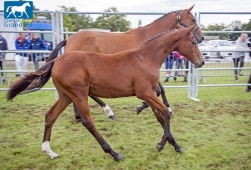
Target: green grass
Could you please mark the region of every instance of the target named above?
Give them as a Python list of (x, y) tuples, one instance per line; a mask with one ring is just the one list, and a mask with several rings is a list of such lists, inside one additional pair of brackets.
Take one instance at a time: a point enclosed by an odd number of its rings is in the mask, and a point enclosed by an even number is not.
[[(82, 169), (87, 170), (143, 170), (147, 169), (194, 170), (213, 169), (238, 170), (251, 169), (251, 120), (250, 113), (251, 93), (243, 93), (246, 87), (209, 87), (211, 88), (200, 87), (198, 97), (202, 102), (197, 102), (193, 101), (187, 97), (187, 89), (166, 89), (166, 93), (168, 100), (175, 115), (171, 119), (171, 131), (177, 142), (183, 148), (184, 153), (180, 154), (176, 153), (171, 145), (167, 143), (164, 149), (159, 153), (155, 147), (158, 142), (160, 142), (163, 130), (150, 109), (144, 110), (140, 115), (136, 115), (135, 108), (142, 101), (134, 97), (114, 99), (103, 99), (113, 110), (116, 115), (117, 120), (113, 121), (107, 118), (100, 107), (90, 99), (89, 103), (94, 120), (99, 131), (114, 150), (125, 157), (119, 162), (115, 162), (111, 156), (103, 152), (100, 146), (94, 138), (85, 128), (81, 123), (76, 123), (74, 119), (73, 109), (72, 104), (62, 113), (52, 128), (51, 147), (53, 151), (59, 154), (59, 159), (51, 160), (46, 154), (41, 152), (41, 146), (43, 137), (44, 125), (44, 115), (51, 107), (55, 102), (54, 91), (39, 91), (16, 97), (13, 102), (6, 102), (5, 95), (6, 91), (0, 91), (0, 170), (43, 170), (47, 169), (70, 170)], [(207, 84), (228, 83), (234, 83), (234, 76), (226, 76), (222, 77), (207, 77)], [(179, 77), (176, 83), (171, 78), (169, 83), (164, 83), (164, 85), (186, 85), (180, 81), (184, 78)], [(238, 83), (245, 84), (247, 80), (247, 76), (241, 76)], [(53, 87), (52, 81), (49, 81), (45, 87)], [(6, 84), (0, 87), (9, 87)]]

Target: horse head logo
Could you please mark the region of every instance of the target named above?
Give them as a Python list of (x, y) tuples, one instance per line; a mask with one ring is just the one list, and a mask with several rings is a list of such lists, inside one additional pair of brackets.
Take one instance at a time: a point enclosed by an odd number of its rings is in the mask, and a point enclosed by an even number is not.
[(20, 12), (21, 14), (21, 15), (17, 17), (22, 17), (23, 15), (23, 13), (25, 13), (28, 19), (29, 18), (30, 18), (26, 12), (26, 7), (31, 7), (30, 3), (28, 2), (24, 3), (23, 5), (19, 6), (8, 6), (6, 10), (6, 13), (7, 11), (8, 13), (10, 8), (11, 10), (9, 14), (7, 17), (8, 19), (9, 17), (12, 13), (15, 17), (16, 18), (17, 18), (15, 14), (15, 12)]

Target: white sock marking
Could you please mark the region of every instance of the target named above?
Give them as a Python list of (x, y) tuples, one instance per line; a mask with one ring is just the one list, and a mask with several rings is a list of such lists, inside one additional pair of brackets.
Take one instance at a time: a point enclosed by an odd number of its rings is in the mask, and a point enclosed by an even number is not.
[(48, 141), (46, 141), (42, 143), (42, 147), (41, 148), (43, 152), (47, 152), (45, 153), (51, 157), (51, 159), (57, 158), (55, 157), (58, 157), (58, 154), (57, 154), (51, 150), (50, 146), (50, 142)]
[(103, 108), (104, 112), (107, 114), (109, 115), (107, 116), (114, 116), (114, 114), (110, 107), (107, 105), (104, 107)]
[(168, 108), (170, 113), (172, 112), (171, 108), (170, 107)]

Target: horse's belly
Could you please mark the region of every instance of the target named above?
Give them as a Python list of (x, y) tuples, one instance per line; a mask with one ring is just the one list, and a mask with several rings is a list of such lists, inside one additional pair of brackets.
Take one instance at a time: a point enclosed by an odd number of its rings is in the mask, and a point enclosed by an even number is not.
[(115, 86), (103, 85), (96, 86), (98, 85), (90, 85), (89, 88), (89, 94), (99, 97), (106, 98), (117, 98), (122, 97), (135, 96), (135, 92), (134, 91), (131, 87), (122, 85), (117, 84), (119, 85)]

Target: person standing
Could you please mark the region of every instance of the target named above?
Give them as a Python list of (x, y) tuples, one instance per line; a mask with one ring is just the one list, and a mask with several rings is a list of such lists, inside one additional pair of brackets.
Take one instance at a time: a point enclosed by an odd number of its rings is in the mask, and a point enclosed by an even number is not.
[[(17, 68), (18, 72), (16, 75), (17, 77), (21, 77), (21, 78), (25, 76), (25, 73), (20, 70), (27, 70), (28, 61), (29, 57), (28, 57), (27, 53), (17, 53), (15, 56), (16, 70)], [(28, 50), (30, 49), (28, 40), (25, 39), (25, 33), (19, 33), (19, 37), (16, 39), (15, 44), (17, 50)]]
[[(247, 37), (248, 37), (246, 33), (242, 33), (238, 39), (236, 41), (236, 50), (247, 50), (249, 49), (248, 44), (248, 42)], [(238, 64), (240, 61), (240, 68), (241, 68), (244, 66), (244, 64), (245, 52), (235, 52), (233, 58), (234, 67), (237, 68), (238, 68)], [(234, 70), (235, 80), (238, 81), (238, 73), (239, 75), (240, 76), (244, 75), (241, 73), (241, 69), (239, 71), (239, 73), (238, 70)]]
[[(38, 37), (38, 34), (37, 33), (33, 33), (32, 36), (32, 38), (30, 42), (30, 49), (35, 50), (44, 50), (46, 49), (42, 39)], [(39, 67), (39, 63), (37, 62), (41, 61), (42, 57), (41, 53), (33, 53), (32, 55), (34, 64), (35, 65), (35, 69), (36, 71)]]
[[(8, 47), (6, 39), (3, 37), (2, 36), (0, 32), (0, 50), (8, 50)], [(5, 69), (3, 68), (3, 64), (5, 59), (5, 53), (0, 53), (0, 68), (1, 70)], [(3, 77), (3, 83), (5, 81), (3, 72), (1, 72), (1, 76)]]
[[(179, 53), (178, 52), (174, 52), (174, 54), (173, 54), (175, 59), (174, 59), (176, 63), (176, 69), (181, 69), (179, 68), (183, 69), (183, 64), (184, 56), (183, 56)], [(184, 72), (182, 71), (175, 71), (174, 79), (175, 83), (177, 79), (177, 76), (185, 76)]]
[[(168, 69), (172, 69), (174, 60), (173, 53), (170, 53), (167, 57), (165, 61), (165, 68)], [(166, 78), (164, 82), (165, 83), (169, 81), (169, 77), (172, 77), (172, 72), (170, 71), (166, 71)]]

